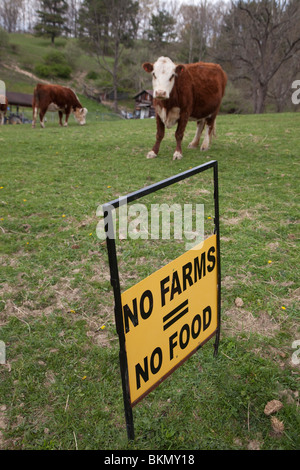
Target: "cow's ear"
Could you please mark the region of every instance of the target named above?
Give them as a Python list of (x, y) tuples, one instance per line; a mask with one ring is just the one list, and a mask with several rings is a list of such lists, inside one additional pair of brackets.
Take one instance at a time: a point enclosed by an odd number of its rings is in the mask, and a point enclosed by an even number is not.
[(177, 65), (175, 69), (175, 73), (178, 74), (185, 70), (185, 66), (181, 64)]
[(146, 72), (151, 73), (153, 70), (153, 64), (152, 64), (148, 62), (147, 62), (143, 64), (143, 67)]

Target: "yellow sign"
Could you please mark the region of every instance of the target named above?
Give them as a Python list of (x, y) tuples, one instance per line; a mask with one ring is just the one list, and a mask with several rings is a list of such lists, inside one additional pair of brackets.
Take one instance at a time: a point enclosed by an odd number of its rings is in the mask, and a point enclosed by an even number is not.
[(128, 373), (131, 407), (156, 386), (212, 336), (216, 333), (218, 325), (217, 302), (217, 254), (216, 235), (212, 235), (199, 245), (193, 248), (126, 291), (121, 295), (126, 354), (128, 365)]

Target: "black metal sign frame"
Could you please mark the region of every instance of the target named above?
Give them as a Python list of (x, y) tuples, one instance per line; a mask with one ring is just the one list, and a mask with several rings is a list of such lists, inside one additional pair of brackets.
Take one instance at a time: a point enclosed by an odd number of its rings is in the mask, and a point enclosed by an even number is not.
[(215, 159), (206, 163), (136, 191), (128, 194), (122, 198), (116, 199), (103, 205), (103, 210), (105, 225), (106, 240), (110, 270), (110, 276), (114, 294), (114, 308), (116, 328), (119, 338), (119, 352), (120, 368), (122, 383), (123, 397), (128, 440), (134, 440), (134, 428), (132, 408), (130, 401), (129, 385), (128, 378), (128, 370), (123, 323), (120, 283), (114, 230), (113, 219), (113, 211), (121, 206), (122, 202), (130, 203), (147, 195), (174, 184), (211, 168), (213, 168), (214, 186), (214, 234), (216, 234), (217, 246), (217, 259), (218, 269), (217, 273), (218, 293), (217, 306), (218, 324), (215, 336), (214, 351), (214, 355), (217, 356), (220, 336), (221, 308), (221, 281), (220, 258), (219, 208), (218, 177), (218, 163)]

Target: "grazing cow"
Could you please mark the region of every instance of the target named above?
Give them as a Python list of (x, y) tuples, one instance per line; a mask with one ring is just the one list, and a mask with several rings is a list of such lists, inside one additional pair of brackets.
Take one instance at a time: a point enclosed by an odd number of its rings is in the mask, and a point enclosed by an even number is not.
[(86, 122), (87, 109), (82, 107), (75, 93), (69, 88), (58, 85), (49, 85), (37, 84), (34, 90), (32, 108), (33, 106), (33, 118), (32, 127), (35, 127), (38, 109), (40, 110), (39, 114), (41, 127), (45, 128), (44, 121), (44, 117), (47, 111), (58, 111), (59, 117), (59, 123), (61, 127), (63, 114), (66, 114), (64, 126), (68, 126), (68, 119), (71, 112), (73, 113), (75, 119), (80, 125), (84, 125)]
[(8, 103), (7, 97), (1, 94), (0, 97), (0, 125), (3, 125), (4, 123), (4, 118), (7, 111)]
[(227, 81), (227, 77), (220, 65), (202, 62), (191, 64), (175, 65), (169, 57), (161, 57), (154, 63), (144, 63), (143, 67), (145, 71), (152, 74), (152, 78), (157, 127), (156, 142), (152, 149), (148, 154), (146, 158), (153, 158), (157, 156), (165, 131), (165, 127), (169, 128), (177, 124), (175, 135), (177, 144), (173, 159), (182, 159), (182, 150), (181, 145), (185, 129), (189, 120), (197, 120), (197, 130), (194, 138), (188, 148), (196, 148), (199, 144), (201, 134), (206, 124), (206, 131), (201, 150), (207, 150), (210, 146), (212, 135), (215, 129), (215, 120), (220, 108)]

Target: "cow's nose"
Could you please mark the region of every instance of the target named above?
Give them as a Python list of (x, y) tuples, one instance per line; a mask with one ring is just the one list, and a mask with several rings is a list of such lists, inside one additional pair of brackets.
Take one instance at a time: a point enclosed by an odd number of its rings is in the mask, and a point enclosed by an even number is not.
[(155, 98), (161, 99), (166, 98), (166, 91), (161, 90), (157, 90), (155, 94)]

